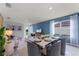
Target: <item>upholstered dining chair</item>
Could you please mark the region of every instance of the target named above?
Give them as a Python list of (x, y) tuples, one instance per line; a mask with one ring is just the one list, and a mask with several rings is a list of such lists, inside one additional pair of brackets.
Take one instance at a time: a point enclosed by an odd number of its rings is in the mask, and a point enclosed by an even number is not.
[(60, 37), (61, 43), (61, 55), (64, 56), (65, 56), (65, 52), (66, 46), (66, 40), (69, 39), (69, 36), (63, 35)]
[(28, 54), (28, 56), (41, 56), (40, 50), (38, 46), (36, 44), (32, 42), (27, 42)]
[(59, 40), (55, 42), (52, 42), (46, 46), (47, 52), (46, 51), (47, 55), (48, 56), (60, 56), (61, 54), (61, 40)]

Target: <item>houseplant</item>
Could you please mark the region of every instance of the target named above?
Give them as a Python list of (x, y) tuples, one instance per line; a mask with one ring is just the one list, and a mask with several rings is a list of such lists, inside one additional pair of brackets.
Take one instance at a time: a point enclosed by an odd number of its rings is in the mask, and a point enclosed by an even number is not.
[(5, 48), (4, 50), (5, 40), (5, 33), (4, 35), (5, 31), (5, 27), (0, 27), (0, 56), (4, 56)]

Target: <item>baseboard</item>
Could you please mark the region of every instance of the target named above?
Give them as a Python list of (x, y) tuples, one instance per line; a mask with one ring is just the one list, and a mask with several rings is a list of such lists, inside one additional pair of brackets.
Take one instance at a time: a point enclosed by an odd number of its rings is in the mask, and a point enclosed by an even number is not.
[(79, 48), (79, 45), (70, 43), (65, 43), (68, 45), (69, 45)]

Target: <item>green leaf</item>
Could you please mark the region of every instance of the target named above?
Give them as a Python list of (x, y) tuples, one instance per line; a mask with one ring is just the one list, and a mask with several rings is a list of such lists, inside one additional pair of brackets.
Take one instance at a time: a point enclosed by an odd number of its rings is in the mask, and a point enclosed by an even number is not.
[(0, 28), (0, 35), (4, 35), (5, 31), (5, 27), (1, 27), (3, 28)]
[(0, 30), (0, 56), (3, 56), (4, 54), (4, 50), (5, 40), (5, 36), (4, 38), (5, 34), (4, 36), (5, 31), (5, 27), (1, 27)]

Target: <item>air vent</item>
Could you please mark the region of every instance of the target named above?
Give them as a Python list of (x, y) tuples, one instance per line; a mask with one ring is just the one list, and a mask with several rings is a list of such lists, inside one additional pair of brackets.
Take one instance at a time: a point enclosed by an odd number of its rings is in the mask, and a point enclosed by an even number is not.
[(5, 6), (9, 8), (11, 8), (11, 4), (10, 3), (6, 3)]

